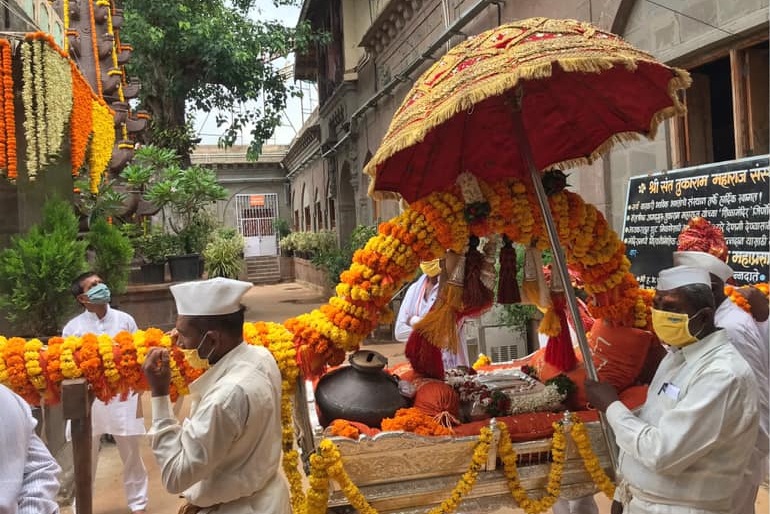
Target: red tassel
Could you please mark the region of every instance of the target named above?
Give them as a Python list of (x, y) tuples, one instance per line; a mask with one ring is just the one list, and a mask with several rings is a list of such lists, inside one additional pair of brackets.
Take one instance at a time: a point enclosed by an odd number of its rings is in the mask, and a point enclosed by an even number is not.
[(577, 362), (569, 332), (569, 328), (565, 314), (566, 300), (564, 294), (560, 292), (555, 292), (551, 296), (554, 312), (558, 315), (560, 324), (560, 331), (558, 335), (550, 337), (546, 346), (545, 361), (561, 371), (569, 371), (573, 369)]
[(463, 287), (463, 294), (462, 299), (463, 307), (459, 317), (472, 316), (487, 309), (492, 305), (494, 298), (494, 293), (484, 285), (481, 278), (482, 270), (484, 263), (484, 255), (478, 249), (479, 239), (475, 236), (471, 236), (469, 243), (469, 248), (466, 254)]
[(499, 262), (500, 260), (500, 269), (499, 273), (497, 303), (502, 304), (514, 304), (522, 302), (517, 279), (517, 270), (516, 266), (517, 256), (516, 251), (508, 237), (504, 235), (503, 240), (504, 244), (500, 251)]
[(405, 355), (414, 370), (422, 375), (440, 380), (444, 380), (444, 369), (441, 349), (432, 344), (417, 330), (413, 330), (408, 339), (405, 348)]

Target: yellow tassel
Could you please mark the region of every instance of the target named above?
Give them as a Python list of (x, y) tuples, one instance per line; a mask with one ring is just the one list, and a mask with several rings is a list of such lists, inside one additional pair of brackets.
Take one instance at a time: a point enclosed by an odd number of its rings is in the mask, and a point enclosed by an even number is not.
[(436, 347), (449, 350), (456, 354), (459, 346), (459, 340), (457, 332), (457, 313), (462, 306), (462, 288), (447, 281), (441, 289), (433, 307), (420, 322), (415, 325), (415, 329)]
[(538, 332), (551, 337), (557, 336), (561, 330), (561, 326), (558, 315), (557, 315), (552, 307), (547, 309), (538, 327)]

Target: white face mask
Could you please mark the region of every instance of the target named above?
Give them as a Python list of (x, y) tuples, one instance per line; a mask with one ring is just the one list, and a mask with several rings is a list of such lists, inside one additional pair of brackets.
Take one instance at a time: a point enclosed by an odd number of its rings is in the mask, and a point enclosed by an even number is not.
[(215, 346), (213, 346), (206, 357), (200, 357), (199, 350), (208, 335), (208, 331), (202, 338), (196, 348), (190, 349), (181, 348), (181, 350), (184, 355), (187, 362), (192, 368), (206, 370), (210, 368), (210, 364), (209, 359), (215, 350)]

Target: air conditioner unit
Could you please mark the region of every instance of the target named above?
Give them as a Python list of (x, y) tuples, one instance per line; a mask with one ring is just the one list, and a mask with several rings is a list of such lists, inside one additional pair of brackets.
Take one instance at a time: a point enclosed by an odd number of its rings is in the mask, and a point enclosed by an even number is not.
[(527, 356), (527, 347), (526, 334), (507, 326), (502, 325), (486, 326), (482, 325), (479, 329), (479, 349), (488, 356), (493, 363), (506, 362)]

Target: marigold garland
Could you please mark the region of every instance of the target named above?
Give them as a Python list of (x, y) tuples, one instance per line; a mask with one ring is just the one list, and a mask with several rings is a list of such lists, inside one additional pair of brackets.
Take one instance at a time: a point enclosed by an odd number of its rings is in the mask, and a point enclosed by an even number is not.
[(92, 106), (93, 94), (90, 86), (75, 63), (71, 60), (72, 90), (73, 105), (70, 115), (70, 129), (72, 173), (74, 177), (80, 176), (80, 171), (85, 163), (87, 149), (93, 129), (93, 110)]
[(12, 54), (9, 41), (5, 40), (0, 45), (0, 56), (2, 57), (3, 105), (3, 115), (5, 131), (5, 146), (7, 177), (11, 180), (15, 180), (18, 174), (17, 167), (17, 151), (14, 88), (12, 68)]
[(583, 461), (585, 467), (592, 479), (599, 489), (610, 499), (614, 498), (615, 489), (615, 485), (601, 466), (597, 457), (593, 451), (588, 433), (584, 423), (573, 414), (572, 419), (571, 435), (576, 444), (579, 453)]
[(97, 94), (99, 98), (103, 98), (103, 90), (99, 57), (98, 44), (98, 38), (97, 36), (94, 3), (90, 0), (89, 1), (89, 19), (91, 32), (92, 48), (94, 61), (94, 65)]
[(724, 290), (725, 295), (735, 304), (739, 307), (744, 311), (750, 314), (752, 313), (750, 303), (746, 297), (735, 287), (730, 285), (725, 285)]
[(546, 487), (546, 495), (537, 500), (531, 499), (521, 484), (519, 479), (518, 470), (516, 465), (517, 455), (511, 442), (507, 427), (503, 422), (499, 424), (501, 433), (499, 450), (508, 484), (512, 496), (519, 506), (528, 514), (539, 514), (551, 508), (559, 496), (566, 453), (566, 441), (563, 424), (559, 423), (553, 423), (554, 433), (551, 446), (552, 463), (548, 475), (548, 479)]
[(420, 410), (414, 407), (412, 408), (405, 408), (397, 410), (393, 418), (387, 418), (383, 419), (381, 425), (383, 431), (406, 431), (415, 433), (419, 435), (434, 436), (453, 435), (452, 429), (445, 426), (436, 421), (433, 417), (426, 414)]
[[(345, 351), (354, 351), (380, 320), (393, 293), (411, 278), (419, 262), (441, 256), (446, 249), (461, 251), (471, 231), (478, 236), (502, 234), (519, 243), (545, 249), (549, 244), (534, 189), (530, 184), (514, 178), (491, 184), (478, 180), (479, 187), (491, 209), (487, 219), (470, 227), (464, 216), (465, 205), (458, 187), (442, 192), (435, 192), (413, 203), (398, 216), (380, 225), (377, 234), (360, 250), (354, 253), (351, 266), (341, 274), (335, 295), (325, 306), (287, 321), (284, 325), (294, 333), (300, 367), (306, 376), (319, 375), (328, 366), (341, 362)], [(652, 299), (640, 290), (625, 254), (625, 246), (600, 212), (574, 193), (563, 190), (548, 197), (559, 236), (570, 266), (579, 275), (590, 298), (588, 308), (593, 317), (602, 318), (615, 325), (650, 329), (649, 307)], [(540, 331), (557, 332), (558, 325), (546, 317)]]
[(103, 176), (107, 169), (114, 149), (115, 139), (114, 120), (112, 111), (101, 100), (92, 100), (91, 105), (92, 111), (93, 137), (91, 141), (89, 158), (88, 159), (90, 178), (90, 184), (91, 192), (96, 193)]

